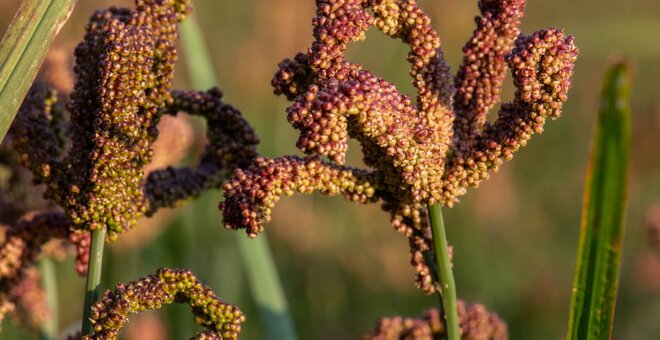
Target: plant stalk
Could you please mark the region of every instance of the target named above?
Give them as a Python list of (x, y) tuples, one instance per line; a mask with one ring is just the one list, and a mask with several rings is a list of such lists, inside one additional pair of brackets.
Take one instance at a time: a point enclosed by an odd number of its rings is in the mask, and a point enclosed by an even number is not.
[(44, 258), (39, 263), (39, 269), (41, 277), (41, 282), (46, 294), (46, 301), (50, 314), (48, 319), (44, 321), (40, 328), (40, 338), (44, 340), (53, 340), (57, 339), (59, 319), (58, 308), (58, 291), (56, 275), (53, 260), (49, 258)]
[(106, 233), (107, 228), (105, 226), (102, 228), (93, 230), (91, 236), (91, 244), (90, 248), (85, 297), (83, 309), (82, 331), (82, 335), (86, 335), (92, 333), (92, 327), (90, 319), (91, 313), (91, 308), (94, 302), (98, 300), (102, 268), (103, 253)]
[(428, 211), (431, 228), (432, 229), (438, 274), (437, 276), (440, 289), (438, 292), (440, 298), (443, 311), (443, 317), (446, 333), (446, 339), (451, 340), (460, 340), (460, 330), (457, 306), (457, 299), (455, 283), (452, 270), (451, 261), (449, 257), (448, 247), (441, 207), (439, 204), (433, 204), (428, 206)]

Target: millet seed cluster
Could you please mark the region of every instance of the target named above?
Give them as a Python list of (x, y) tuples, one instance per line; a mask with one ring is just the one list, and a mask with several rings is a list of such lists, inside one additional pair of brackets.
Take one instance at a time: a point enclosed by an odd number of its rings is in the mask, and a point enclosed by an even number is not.
[[(391, 340), (395, 339), (408, 340), (431, 340), (446, 337), (441, 311), (437, 308), (430, 308), (417, 318), (405, 318), (398, 316), (381, 319), (374, 331), (363, 338), (370, 340)], [(479, 304), (467, 304), (459, 300), (457, 306), (462, 340), (481, 340), (485, 339), (496, 340), (503, 340), (508, 339), (508, 333), (506, 325), (496, 314), (488, 312), (484, 306)]]
[[(55, 91), (43, 84), (34, 84), (11, 127), (9, 139), (21, 163), (32, 172), (35, 184), (45, 184), (44, 197), (60, 206), (64, 210), (29, 215), (8, 228), (6, 238), (0, 244), (0, 305), (1, 312), (12, 310), (17, 302), (10, 293), (21, 286), (44, 243), (52, 239), (68, 239), (77, 246), (79, 260), (77, 266), (80, 271), (86, 271), (90, 230), (107, 228), (110, 242), (134, 226), (139, 217), (152, 214), (162, 207), (179, 206), (208, 188), (215, 187), (238, 167), (247, 167), (256, 156), (257, 137), (237, 109), (223, 102), (221, 90), (213, 89), (204, 92), (171, 90), (176, 56), (177, 25), (190, 11), (189, 0), (137, 0), (135, 9), (114, 7), (94, 13), (87, 27), (83, 42), (75, 50), (75, 84), (67, 104), (59, 102)], [(152, 278), (142, 282), (155, 284), (140, 291), (143, 295), (136, 305), (113, 305), (115, 317), (154, 306), (148, 300), (171, 302), (171, 298), (190, 302), (201, 324), (209, 328), (200, 338), (234, 338), (244, 317), (236, 309), (223, 304), (206, 288), (202, 289), (190, 273), (164, 270), (158, 282)], [(198, 165), (191, 167), (159, 169), (145, 176), (143, 169), (151, 160), (152, 146), (158, 135), (157, 125), (164, 114), (175, 115), (181, 111), (204, 117), (208, 123), (207, 135), (208, 143)], [(97, 332), (113, 332), (114, 319), (106, 322), (107, 314), (99, 307), (95, 319), (100, 328)]]
[[(134, 226), (138, 217), (153, 213), (160, 207), (176, 206), (197, 195), (204, 189), (215, 186), (236, 167), (249, 163), (256, 155), (256, 136), (237, 110), (221, 101), (222, 93), (216, 89), (201, 93), (170, 90), (176, 57), (177, 24), (189, 13), (188, 0), (136, 0), (136, 10), (116, 8), (95, 12), (88, 26), (84, 41), (76, 48), (75, 85), (66, 108), (71, 117), (68, 128), (71, 138), (71, 148), (66, 154), (53, 126), (54, 118), (62, 115), (63, 107), (54, 102), (52, 92), (39, 86), (30, 92), (12, 127), (12, 141), (24, 164), (32, 170), (36, 182), (47, 184), (46, 196), (59, 204), (76, 228), (87, 230), (107, 227), (110, 241)], [(198, 167), (177, 169), (171, 168), (153, 172), (145, 180), (142, 167), (151, 160), (151, 146), (158, 135), (157, 125), (162, 114), (175, 114), (180, 110), (205, 117), (209, 122), (207, 149)]]
[[(226, 228), (244, 228), (252, 238), (261, 231), (280, 195), (317, 190), (327, 194), (342, 194), (350, 201), (358, 203), (381, 201), (383, 209), (390, 213), (393, 226), (408, 237), (418, 286), (428, 293), (435, 291), (427, 258), (432, 247), (431, 234), (426, 221), (426, 205), (436, 203), (452, 206), (468, 187), (476, 186), (528, 141), (532, 134), (542, 132), (546, 118), (558, 118), (569, 87), (577, 52), (573, 39), (557, 29), (541, 30), (529, 36), (520, 33), (518, 29), (525, 5), (525, 0), (479, 0), (481, 16), (476, 19), (477, 27), (464, 49), (465, 57), (453, 81), (441, 50), (439, 37), (430, 24), (430, 19), (412, 0), (319, 0), (313, 24), (314, 42), (308, 50), (282, 62), (272, 81), (275, 91), (293, 102), (287, 110), (289, 122), (301, 132), (297, 145), (307, 158), (285, 157), (272, 160), (259, 159), (249, 168), (236, 171), (232, 180), (225, 184), (225, 200), (221, 207)], [(400, 39), (409, 46), (410, 75), (418, 96), (415, 100), (402, 93), (392, 84), (346, 59), (343, 54), (348, 44), (364, 39), (366, 30), (373, 25), (390, 37)], [(516, 90), (514, 99), (500, 107), (497, 119), (492, 123), (486, 122), (485, 115), (498, 99), (507, 66), (511, 69)], [(348, 138), (359, 140), (368, 170), (360, 170), (344, 166)], [(343, 174), (334, 180), (328, 180), (328, 173)], [(331, 162), (320, 162), (318, 157), (327, 157)]]
[(121, 283), (112, 291), (107, 291), (98, 302), (92, 306), (91, 320), (94, 332), (83, 337), (84, 340), (100, 339), (117, 339), (122, 327), (128, 320), (128, 316), (142, 311), (158, 309), (163, 305), (175, 302), (189, 304), (195, 316), (195, 321), (208, 330), (197, 335), (194, 339), (222, 339), (229, 340), (237, 338), (245, 318), (239, 307), (221, 302), (215, 294), (207, 287), (203, 286), (191, 272), (187, 270), (159, 269), (157, 273), (125, 284)]

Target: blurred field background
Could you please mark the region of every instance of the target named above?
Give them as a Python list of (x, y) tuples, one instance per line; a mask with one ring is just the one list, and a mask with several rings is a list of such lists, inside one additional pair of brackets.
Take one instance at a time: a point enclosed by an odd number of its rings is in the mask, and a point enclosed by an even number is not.
[[(560, 339), (565, 336), (576, 253), (584, 175), (603, 74), (611, 54), (620, 53), (629, 56), (637, 67), (633, 98), (634, 146), (622, 275), (614, 329), (614, 339), (660, 339), (660, 70), (660, 3), (653, 0), (638, 0), (633, 3), (612, 0), (556, 1), (529, 1), (523, 27), (525, 33), (555, 25), (574, 35), (581, 50), (569, 99), (561, 119), (551, 123), (495, 175), (477, 190), (471, 190), (454, 209), (444, 209), (449, 241), (454, 245), (454, 265), (459, 297), (484, 304), (507, 321), (512, 339)], [(379, 206), (356, 206), (335, 198), (312, 195), (283, 199), (275, 209), (272, 222), (265, 227), (301, 339), (359, 339), (381, 316), (416, 315), (438, 301), (415, 290), (405, 237), (394, 231)], [(270, 157), (300, 153), (295, 149), (296, 131), (286, 122), (286, 99), (273, 96), (269, 82), (278, 62), (310, 46), (314, 0), (250, 0), (232, 1), (194, 0), (195, 13), (204, 30), (226, 101), (240, 108), (261, 137), (260, 153)], [(222, 298), (238, 305), (248, 314), (241, 339), (265, 338), (248, 290), (232, 231), (224, 230), (217, 206), (221, 193), (214, 191), (180, 210), (161, 213), (158, 218), (127, 234), (105, 254), (103, 289), (152, 273), (163, 266), (190, 268)], [(460, 50), (474, 28), (473, 18), (478, 12), (476, 1), (442, 0), (419, 0), (441, 35), (445, 55), (455, 71), (462, 57)], [(406, 60), (407, 46), (371, 30), (366, 42), (350, 46), (348, 57), (411, 93)], [(191, 336), (197, 329), (186, 306), (170, 306), (161, 312), (134, 317), (124, 335), (127, 339), (182, 339)], [(72, 50), (82, 37), (86, 21), (94, 9), (115, 5), (131, 5), (131, 1), (81, 1), (54, 44), (50, 62), (72, 68)], [(61, 330), (79, 322), (85, 279), (76, 277), (70, 259), (58, 264)], [(37, 339), (37, 333), (5, 323), (0, 339)], [(20, 1), (2, 0), (0, 4), (0, 32), (4, 32)], [(181, 52), (175, 88), (189, 88), (183, 61), (194, 57)], [(351, 148), (348, 163), (360, 164), (359, 148)], [(66, 72), (48, 76), (68, 87)], [(190, 137), (193, 150), (199, 149), (200, 137)], [(503, 99), (511, 98), (511, 85), (508, 79)]]

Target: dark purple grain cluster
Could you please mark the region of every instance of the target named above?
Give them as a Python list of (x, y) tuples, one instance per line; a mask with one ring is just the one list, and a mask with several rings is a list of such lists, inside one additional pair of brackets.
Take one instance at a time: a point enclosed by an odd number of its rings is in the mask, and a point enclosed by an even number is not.
[[(407, 340), (431, 340), (444, 338), (445, 334), (444, 324), (441, 311), (436, 308), (430, 308), (424, 312), (420, 318), (405, 318), (398, 316), (381, 319), (374, 331), (363, 338), (372, 340), (392, 340), (396, 339)], [(509, 338), (506, 324), (499, 318), (497, 314), (488, 312), (484, 306), (479, 304), (467, 304), (458, 300), (458, 310), (461, 335), (461, 339), (468, 340), (504, 340)]]
[(191, 91), (172, 91), (173, 102), (166, 107), (166, 113), (175, 115), (181, 111), (206, 118), (207, 126), (207, 137), (208, 143), (199, 163), (196, 167), (190, 167), (178, 168), (170, 167), (150, 173), (144, 189), (148, 200), (149, 213), (154, 213), (159, 207), (170, 207), (177, 206), (190, 199), (198, 196), (206, 189), (220, 186), (222, 181), (230, 175), (234, 169), (248, 167), (257, 155), (256, 146), (259, 141), (253, 130), (236, 108), (222, 101), (222, 92), (216, 87), (205, 92)]
[[(189, 0), (136, 0), (136, 9), (114, 8), (95, 12), (87, 26), (85, 38), (76, 48), (75, 85), (66, 107), (57, 104), (54, 93), (43, 85), (35, 86), (26, 99), (11, 130), (13, 145), (19, 153), (22, 163), (32, 170), (36, 182), (46, 184), (45, 197), (60, 205), (76, 229), (91, 230), (107, 227), (109, 240), (134, 227), (138, 218), (145, 214), (153, 214), (158, 208), (177, 206), (210, 187), (216, 187), (234, 168), (247, 165), (256, 155), (257, 138), (238, 110), (221, 101), (222, 93), (216, 89), (205, 92), (171, 92), (176, 56), (177, 25), (189, 12)], [(152, 145), (158, 136), (157, 124), (163, 114), (176, 114), (179, 110), (204, 117), (208, 122), (209, 144), (199, 165), (195, 168), (167, 169), (152, 172), (147, 179), (142, 168), (151, 161)], [(68, 111), (70, 118), (68, 131), (71, 136), (70, 147), (66, 152), (54, 126), (63, 111)]]
[[(435, 289), (427, 261), (432, 245), (425, 209), (428, 204), (438, 203), (451, 207), (468, 187), (475, 187), (528, 140), (532, 134), (541, 132), (546, 119), (558, 117), (569, 87), (577, 51), (571, 38), (558, 29), (541, 30), (530, 36), (520, 35), (519, 28), (525, 5), (525, 0), (479, 0), (481, 16), (476, 19), (477, 27), (464, 49), (465, 57), (456, 76), (452, 76), (440, 48), (440, 40), (427, 15), (411, 0), (318, 0), (313, 25), (314, 42), (308, 50), (282, 62), (272, 81), (275, 93), (284, 95), (293, 104), (287, 109), (288, 121), (301, 133), (296, 146), (309, 157), (305, 159), (286, 157), (269, 160), (260, 159), (252, 167), (236, 171), (232, 180), (225, 185), (225, 202), (221, 205), (226, 228), (245, 228), (251, 237), (261, 231), (276, 200), (284, 193), (318, 191), (328, 194), (342, 194), (357, 203), (382, 201), (384, 210), (390, 213), (394, 227), (409, 238), (412, 265), (416, 267), (418, 287), (431, 294)], [(409, 46), (410, 76), (418, 94), (414, 100), (401, 92), (392, 84), (346, 59), (343, 54), (348, 44), (364, 39), (366, 30), (372, 26)], [(486, 114), (498, 100), (507, 65), (512, 71), (516, 92), (513, 101), (502, 105), (495, 123), (487, 123)], [(366, 171), (344, 167), (348, 138), (355, 138), (361, 145)], [(311, 171), (303, 165), (321, 156), (329, 159), (322, 167), (336, 172), (367, 175), (343, 177), (333, 181), (319, 179), (317, 170)], [(373, 193), (357, 200), (347, 188), (363, 186), (366, 181)]]
[(142, 311), (159, 309), (164, 305), (172, 303), (185, 303), (190, 305), (195, 316), (195, 321), (207, 330), (196, 335), (195, 339), (237, 339), (242, 324), (246, 318), (237, 306), (221, 302), (209, 288), (201, 284), (192, 272), (188, 270), (159, 269), (156, 275), (150, 275), (141, 279), (124, 284), (118, 284), (114, 290), (105, 292), (102, 298), (92, 306), (91, 321), (94, 333), (83, 336), (83, 339), (117, 339), (122, 328), (128, 321), (128, 316)]

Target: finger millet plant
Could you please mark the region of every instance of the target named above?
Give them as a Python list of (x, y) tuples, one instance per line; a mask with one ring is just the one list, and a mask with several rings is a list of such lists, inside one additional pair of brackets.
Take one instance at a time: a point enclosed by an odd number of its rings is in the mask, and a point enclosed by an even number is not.
[[(235, 306), (223, 302), (189, 270), (161, 268), (157, 273), (116, 287), (97, 298), (103, 242), (112, 242), (136, 226), (138, 217), (150, 216), (163, 207), (179, 207), (211, 188), (223, 188), (224, 200), (219, 204), (225, 228), (244, 229), (252, 239), (262, 232), (279, 197), (318, 191), (326, 195), (341, 195), (348, 201), (361, 204), (378, 202), (390, 216), (392, 227), (407, 237), (417, 287), (428, 294), (439, 293), (441, 306), (428, 309), (421, 318), (384, 317), (366, 338), (379, 339), (508, 339), (506, 324), (482, 305), (457, 301), (440, 207), (453, 207), (470, 187), (477, 187), (535, 135), (542, 133), (547, 119), (559, 118), (568, 93), (578, 52), (571, 36), (556, 28), (543, 29), (528, 35), (519, 31), (526, 0), (480, 0), (476, 27), (463, 49), (464, 58), (453, 75), (443, 55), (440, 39), (429, 18), (414, 0), (316, 0), (312, 45), (305, 51), (281, 62), (271, 82), (275, 93), (292, 102), (286, 110), (289, 123), (300, 132), (296, 146), (303, 154), (269, 158), (257, 155), (258, 138), (239, 110), (224, 102), (218, 87), (205, 91), (171, 90), (177, 54), (178, 25), (191, 12), (190, 0), (135, 0), (135, 9), (113, 7), (93, 13), (83, 40), (75, 50), (75, 85), (67, 101), (44, 83), (34, 83), (14, 120), (5, 143), (13, 147), (21, 164), (31, 171), (34, 184), (44, 184), (44, 198), (60, 207), (40, 206), (35, 213), (18, 207), (7, 224), (0, 250), (0, 318), (20, 304), (22, 282), (36, 282), (31, 268), (45, 244), (52, 239), (68, 240), (76, 246), (78, 272), (89, 277), (81, 334), (83, 339), (116, 339), (130, 315), (174, 302), (190, 304), (196, 322), (205, 328), (195, 339), (236, 339), (246, 316)], [(205, 118), (207, 144), (197, 166), (144, 171), (151, 160), (161, 117), (181, 112)], [(344, 54), (349, 44), (362, 41), (371, 27), (408, 45), (409, 74), (417, 96), (413, 99), (386, 80), (347, 59)], [(511, 70), (515, 92), (512, 100), (499, 106), (495, 120), (486, 119), (499, 100), (507, 69)], [(349, 138), (360, 143), (365, 169), (345, 165)]]

